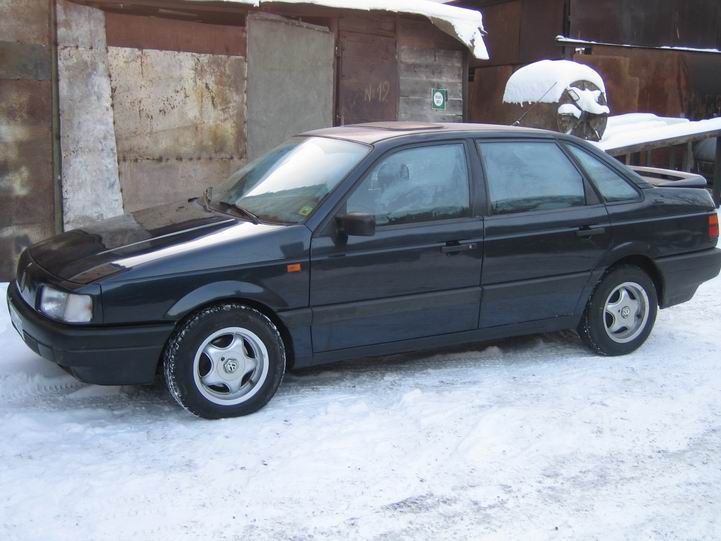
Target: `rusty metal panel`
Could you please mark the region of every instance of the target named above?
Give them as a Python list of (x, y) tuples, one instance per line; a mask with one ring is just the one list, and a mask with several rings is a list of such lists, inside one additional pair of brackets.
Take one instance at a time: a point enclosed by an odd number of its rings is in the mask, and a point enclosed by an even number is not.
[(564, 32), (564, 22), (565, 0), (522, 0), (522, 15), (520, 29), (519, 59), (522, 64), (530, 63), (544, 59), (561, 58), (562, 52), (555, 42), (555, 37)]
[(721, 4), (716, 0), (695, 0), (691, 2), (680, 2), (676, 0), (657, 0), (653, 2), (640, 2), (636, 0), (598, 0), (591, 2), (584, 0), (571, 0), (570, 9), (570, 31), (571, 37), (604, 42), (649, 46), (664, 46), (673, 45), (706, 48), (716, 48), (721, 46), (718, 29), (721, 25)]
[(54, 194), (53, 187), (50, 118), (50, 81), (4, 80), (0, 82), (0, 172), (0, 280), (9, 280), (14, 274), (17, 256), (27, 246), (51, 235), (54, 231)]
[(488, 33), (484, 38), (489, 51), (490, 61), (477, 61), (473, 64), (488, 66), (510, 64), (518, 64), (520, 56), (520, 40), (522, 8), (522, 0), (515, 0), (487, 6), (482, 9), (484, 26)]
[(38, 44), (48, 46), (50, 42), (49, 36), (50, 32), (49, 25), (49, 0), (0, 0), (0, 39), (25, 44)]
[(106, 16), (107, 42), (108, 46), (144, 49), (152, 49), (225, 55), (246, 56), (246, 39), (245, 28), (241, 26), (230, 26), (215, 24), (203, 24), (190, 21), (120, 14), (109, 12)]
[(0, 108), (0, 281), (10, 280), (14, 275), (17, 258), (24, 248), (51, 235), (54, 231), (54, 187), (52, 165), (51, 105), (49, 15), (50, 4), (48, 0), (0, 0)]
[(510, 124), (518, 117), (513, 118), (514, 113), (508, 104), (502, 102), (506, 84), (513, 72), (513, 66), (508, 66), (475, 67), (473, 80), (469, 86), (469, 114), (471, 122), (502, 124)]
[(8, 42), (0, 41), (0, 79), (15, 79), (46, 80), (50, 80), (50, 53), (47, 46), (34, 44), (22, 44), (14, 42)]
[(689, 92), (688, 117), (694, 120), (717, 117), (721, 117), (721, 55), (684, 53), (689, 81)]
[(575, 55), (574, 60), (589, 65), (598, 71), (604, 79), (612, 115), (640, 111), (653, 113), (663, 116), (685, 116), (687, 108), (688, 94), (688, 76), (682, 53), (671, 51), (631, 48), (605, 47), (594, 47), (592, 55)]
[(355, 32), (340, 31), (341, 56), (340, 63), (340, 76), (338, 86), (338, 99), (340, 124), (349, 124), (373, 121), (394, 120), (398, 119), (399, 93), (399, 71), (396, 53), (396, 39), (392, 38)]
[(232, 167), (244, 160), (246, 155), (245, 129), (245, 105), (246, 61), (241, 57), (110, 47), (108, 53), (113, 90), (113, 104), (121, 183), (126, 210), (133, 210), (198, 194), (209, 184), (219, 182)]

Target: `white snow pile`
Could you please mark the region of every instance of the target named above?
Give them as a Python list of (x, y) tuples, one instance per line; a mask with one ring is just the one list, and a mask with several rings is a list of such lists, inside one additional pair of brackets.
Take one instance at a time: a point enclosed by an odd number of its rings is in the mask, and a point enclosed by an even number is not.
[(151, 539), (155, 541), (262, 539), (490, 539), (721, 539), (721, 336), (721, 278), (703, 285), (692, 302), (660, 312), (653, 334), (644, 347), (630, 356), (611, 358), (591, 355), (571, 332), (514, 339), (441, 353), (426, 353), (347, 363), (286, 376), (278, 395), (261, 411), (249, 417), (212, 422), (198, 420), (180, 409), (161, 387), (98, 387), (83, 385), (28, 350), (10, 325), (4, 301), (0, 303), (0, 534), (2, 541)]
[(698, 121), (689, 121), (688, 119), (663, 117), (645, 113), (634, 113), (609, 117), (607, 128), (601, 141), (594, 144), (607, 151), (638, 144), (657, 142), (684, 136), (701, 135), (708, 132), (721, 131), (721, 118), (717, 118)]
[[(428, 0), (223, 0), (221, 1), (247, 4), (256, 7), (266, 4), (274, 3), (291, 4), (310, 4), (339, 9), (346, 9), (367, 11), (376, 10), (425, 16), (438, 28), (462, 42), (470, 49), (476, 59), (489, 60), (488, 50), (483, 39), (484, 31), (482, 16), (479, 11), (451, 6)], [(215, 0), (192, 0), (198, 2)]]
[[(565, 60), (543, 60), (523, 67), (513, 73), (506, 85), (503, 102), (523, 105), (527, 103), (555, 103), (559, 101), (563, 93), (575, 82), (583, 80), (594, 83), (605, 95), (606, 91), (603, 80), (599, 74), (587, 65)], [(586, 94), (589, 92), (573, 87), (580, 97), (582, 93), (584, 102), (592, 98)], [(600, 105), (596, 102), (596, 107), (605, 107)]]

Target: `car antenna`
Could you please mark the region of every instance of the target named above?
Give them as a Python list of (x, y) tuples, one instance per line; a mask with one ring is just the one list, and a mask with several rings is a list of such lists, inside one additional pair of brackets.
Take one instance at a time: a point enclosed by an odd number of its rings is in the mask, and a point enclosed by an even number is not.
[(558, 83), (558, 80), (540, 97), (540, 99), (531, 105), (531, 107), (526, 111), (524, 113), (519, 119), (513, 122), (512, 126), (519, 126), (525, 117), (542, 101)]

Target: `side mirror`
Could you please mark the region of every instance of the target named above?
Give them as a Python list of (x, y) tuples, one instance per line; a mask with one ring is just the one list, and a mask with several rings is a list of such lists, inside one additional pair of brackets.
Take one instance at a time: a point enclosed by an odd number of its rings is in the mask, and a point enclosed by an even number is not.
[(336, 222), (338, 226), (339, 232), (349, 236), (375, 236), (376, 225), (375, 216), (364, 213), (350, 213), (348, 214), (336, 217)]

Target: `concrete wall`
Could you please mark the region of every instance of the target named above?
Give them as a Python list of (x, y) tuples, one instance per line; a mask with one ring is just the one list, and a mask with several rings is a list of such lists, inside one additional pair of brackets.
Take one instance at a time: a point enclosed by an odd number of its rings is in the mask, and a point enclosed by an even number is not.
[(0, 282), (14, 278), (17, 257), (24, 248), (53, 234), (55, 230), (54, 217), (54, 190), (52, 154), (52, 105), (50, 17), (50, 4), (48, 0), (0, 0)]
[(334, 50), (334, 36), (327, 28), (296, 22), (278, 16), (254, 14), (248, 17), (247, 27), (248, 39), (248, 154), (251, 159), (279, 144), (290, 136), (307, 130), (331, 126), (333, 122)]
[(63, 219), (65, 229), (77, 228), (94, 221), (122, 214), (123, 208), (118, 172), (117, 155), (105, 33), (105, 20), (103, 11), (59, 0), (57, 6), (60, 133), (62, 164)]

